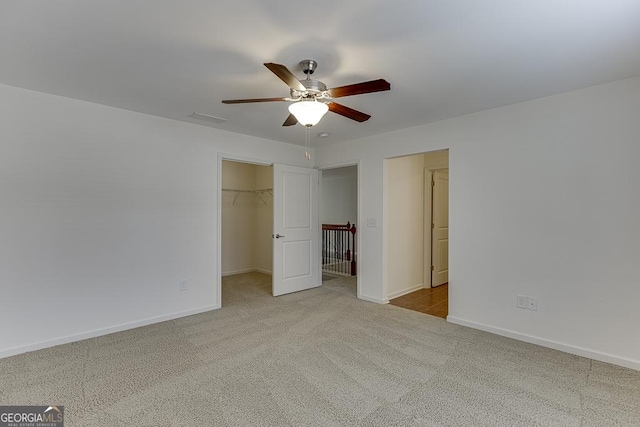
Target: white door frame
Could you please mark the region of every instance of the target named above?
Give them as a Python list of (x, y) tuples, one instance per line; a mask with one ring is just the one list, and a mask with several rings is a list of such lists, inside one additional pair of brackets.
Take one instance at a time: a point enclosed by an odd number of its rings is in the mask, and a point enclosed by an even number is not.
[[(343, 167), (356, 166), (357, 172), (357, 214), (356, 249), (358, 254), (357, 263), (357, 273), (356, 277), (357, 285), (357, 298), (361, 300), (361, 284), (360, 280), (361, 276), (361, 266), (360, 259), (362, 259), (363, 248), (361, 244), (361, 235), (363, 228), (363, 220), (361, 217), (361, 175), (360, 160), (355, 161), (351, 160), (325, 164), (319, 169), (320, 177), (320, 197), (322, 197), (322, 174), (323, 170), (335, 169)], [(320, 225), (320, 245), (322, 240), (322, 229)], [(320, 211), (323, 209), (320, 205)]]
[(221, 308), (222, 304), (222, 265), (221, 261), (222, 241), (222, 162), (223, 160), (254, 164), (262, 166), (272, 166), (273, 162), (261, 159), (254, 158), (233, 154), (227, 154), (219, 152), (217, 156), (217, 189), (216, 230), (217, 235), (216, 244), (216, 250), (217, 254), (216, 258), (215, 290), (217, 305), (215, 308)]

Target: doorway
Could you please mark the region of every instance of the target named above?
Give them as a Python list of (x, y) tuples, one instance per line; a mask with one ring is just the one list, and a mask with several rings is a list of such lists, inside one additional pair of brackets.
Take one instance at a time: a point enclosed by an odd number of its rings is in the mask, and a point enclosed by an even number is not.
[(242, 302), (263, 294), (272, 294), (272, 265), (273, 253), (271, 236), (273, 225), (273, 166), (263, 165), (230, 160), (222, 160), (221, 187), (221, 270), (221, 301), (224, 306)]
[[(319, 198), (319, 170), (280, 164), (266, 165), (252, 159), (237, 158), (218, 153), (218, 243), (216, 297), (220, 308), (223, 304), (223, 277), (236, 277), (243, 274), (262, 274), (263, 291), (275, 296), (296, 292), (322, 285), (319, 258), (320, 243)], [(248, 203), (261, 207), (267, 215), (255, 217), (255, 213), (223, 212), (225, 205), (234, 207), (244, 196)], [(228, 226), (229, 218), (236, 222), (240, 217), (241, 238), (231, 232), (235, 228)], [(227, 181), (228, 169), (238, 173), (234, 176), (235, 181)], [(246, 234), (251, 242), (250, 248), (246, 243)], [(271, 281), (264, 278), (270, 274)]]
[(449, 173), (448, 169), (430, 169), (425, 166), (425, 225), (424, 229), (425, 257), (430, 262), (425, 262), (425, 282), (433, 288), (448, 284), (448, 237), (449, 233), (448, 216)]
[(341, 285), (349, 289), (353, 294), (357, 296), (358, 243), (358, 164), (352, 164), (322, 170), (321, 181), (320, 216), (322, 232), (322, 248), (321, 252), (322, 278), (323, 285)]
[(448, 314), (448, 180), (448, 149), (387, 160), (387, 261), (387, 293), (391, 304), (445, 318)]

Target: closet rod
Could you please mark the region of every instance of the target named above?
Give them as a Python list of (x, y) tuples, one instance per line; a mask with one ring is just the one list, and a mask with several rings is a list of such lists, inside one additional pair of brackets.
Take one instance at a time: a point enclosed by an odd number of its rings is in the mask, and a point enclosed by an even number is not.
[(270, 188), (264, 189), (248, 190), (234, 189), (227, 189), (223, 188), (222, 191), (225, 192), (232, 192), (236, 193), (232, 204), (233, 206), (241, 193), (253, 193), (266, 205), (268, 204), (261, 195), (267, 193), (273, 196), (273, 189), (268, 189)]

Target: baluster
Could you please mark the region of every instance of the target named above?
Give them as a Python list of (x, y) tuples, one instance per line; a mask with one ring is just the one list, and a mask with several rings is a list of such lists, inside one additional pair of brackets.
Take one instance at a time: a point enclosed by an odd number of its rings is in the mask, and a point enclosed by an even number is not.
[(324, 266), (326, 262), (326, 257), (325, 253), (326, 249), (326, 230), (323, 229), (322, 232), (322, 265)]
[(344, 229), (342, 233), (343, 237), (343, 251), (342, 249), (344, 261), (343, 262), (343, 273), (346, 274), (347, 269), (347, 265), (346, 261), (348, 260), (348, 238), (347, 231)]
[(336, 231), (332, 230), (330, 232), (330, 241), (329, 256), (331, 268), (332, 272), (334, 268), (333, 252), (335, 243), (334, 233)]
[(347, 250), (347, 236), (346, 231), (342, 230), (343, 242), (343, 246), (342, 250), (343, 258), (342, 266), (343, 270), (343, 273), (346, 274), (346, 270)]
[(354, 276), (357, 274), (356, 253), (356, 240), (355, 236), (356, 232), (356, 228), (354, 224), (351, 229), (350, 228), (352, 243), (352, 251), (350, 275)]
[(340, 248), (340, 231), (336, 229), (336, 270), (339, 274), (340, 272), (340, 258), (339, 254)]
[(330, 255), (331, 263), (331, 270), (334, 271), (335, 269), (335, 262), (334, 258), (335, 246), (335, 230), (331, 230), (331, 245), (330, 249), (331, 251)]
[(341, 230), (338, 230), (337, 233), (338, 238), (337, 253), (337, 262), (338, 272), (342, 274), (342, 234)]

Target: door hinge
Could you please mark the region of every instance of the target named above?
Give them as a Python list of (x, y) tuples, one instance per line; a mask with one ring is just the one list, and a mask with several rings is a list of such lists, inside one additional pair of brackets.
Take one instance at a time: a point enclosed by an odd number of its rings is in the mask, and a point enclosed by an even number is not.
[(431, 182), (431, 186), (434, 187), (435, 186), (435, 182), (433, 179)]
[(434, 265), (431, 265), (430, 268), (431, 271), (434, 271)]
[(435, 227), (434, 223), (432, 223), (431, 226), (432, 229), (436, 228)]

